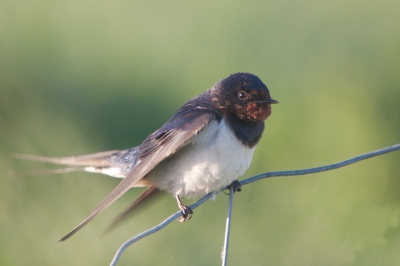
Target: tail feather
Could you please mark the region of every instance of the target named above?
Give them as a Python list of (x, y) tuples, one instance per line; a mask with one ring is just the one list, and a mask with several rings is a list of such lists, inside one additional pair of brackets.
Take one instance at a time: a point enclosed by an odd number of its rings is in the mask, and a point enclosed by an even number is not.
[[(138, 148), (136, 147), (130, 149), (120, 151), (118, 150), (102, 152), (80, 156), (66, 157), (50, 157), (22, 154), (12, 154), (11, 157), (18, 159), (35, 161), (49, 163), (66, 165), (71, 166), (68, 168), (60, 169), (38, 170), (10, 173), (10, 175), (38, 174), (66, 173), (76, 171), (83, 171), (106, 174), (115, 177), (123, 178), (122, 180), (100, 204), (80, 223), (66, 235), (58, 241), (61, 242), (65, 241), (88, 223), (98, 214), (108, 207), (131, 187), (136, 185), (149, 170), (146, 165), (136, 168), (138, 161)], [(146, 185), (151, 185), (146, 183)]]
[(9, 174), (10, 177), (15, 177), (31, 175), (45, 175), (58, 174), (76, 172), (81, 171), (85, 171), (85, 167), (68, 167), (70, 168), (52, 169), (43, 169), (24, 171), (10, 171)]
[(111, 166), (110, 162), (106, 160), (109, 156), (115, 153), (119, 152), (119, 150), (115, 150), (111, 151), (108, 151), (91, 154), (79, 156), (63, 157), (48, 157), (35, 155), (21, 154), (11, 154), (12, 157), (16, 159), (26, 160), (49, 163), (66, 165), (73, 166), (93, 166), (102, 167)]

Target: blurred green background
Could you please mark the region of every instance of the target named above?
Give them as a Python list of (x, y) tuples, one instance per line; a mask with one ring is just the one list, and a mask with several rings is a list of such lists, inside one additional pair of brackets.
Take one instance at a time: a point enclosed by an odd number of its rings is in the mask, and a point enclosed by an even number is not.
[[(0, 2), (0, 239), (0, 265), (107, 265), (120, 245), (129, 238), (157, 224), (177, 210), (174, 199), (170, 195), (107, 235), (103, 235), (104, 227), (141, 191), (133, 189), (64, 244), (56, 242), (84, 218), (116, 185), (120, 180), (87, 173), (41, 176), (9, 177), (8, 172), (45, 168), (44, 164), (11, 160), (9, 153), (23, 153), (56, 156), (76, 155), (135, 146), (167, 120), (178, 107), (231, 73), (242, 71), (254, 73), (260, 77), (280, 104), (274, 106), (263, 137), (256, 150), (252, 164), (245, 177), (268, 171), (299, 169), (329, 164), (400, 142), (400, 1), (378, 1), (68, 1), (5, 1)], [(241, 193), (235, 195), (228, 265), (398, 265), (400, 258), (400, 152), (374, 158), (342, 169), (313, 175), (270, 179), (246, 186)], [(129, 247), (123, 255), (119, 265), (220, 265), (228, 197), (221, 193), (215, 201), (209, 201), (196, 210), (192, 220), (183, 224), (177, 222)]]

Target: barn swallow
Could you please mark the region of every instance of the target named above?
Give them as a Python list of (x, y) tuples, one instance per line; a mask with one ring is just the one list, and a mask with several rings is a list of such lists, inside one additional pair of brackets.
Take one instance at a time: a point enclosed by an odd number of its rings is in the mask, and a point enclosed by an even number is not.
[(216, 83), (213, 87), (189, 101), (176, 111), (174, 115), (159, 129), (147, 137), (141, 145), (129, 149), (118, 151), (109, 151), (74, 157), (47, 157), (32, 155), (16, 155), (15, 158), (67, 165), (71, 167), (63, 170), (49, 170), (49, 173), (76, 171), (80, 170), (108, 175), (123, 179), (100, 204), (79, 224), (60, 240), (61, 243), (69, 238), (120, 197), (132, 187), (148, 187), (140, 197), (119, 216), (123, 216), (144, 199), (160, 190), (164, 190), (175, 196), (179, 208), (182, 212), (181, 221), (191, 218), (192, 210), (181, 202), (180, 197), (192, 198), (212, 192), (215, 193), (231, 184), (235, 186), (236, 191), (241, 189), (237, 180), (248, 168), (251, 162), (255, 147), (262, 135), (265, 125), (265, 120), (271, 115), (271, 105), (279, 102), (271, 98), (268, 88), (257, 76), (247, 73), (235, 73)]

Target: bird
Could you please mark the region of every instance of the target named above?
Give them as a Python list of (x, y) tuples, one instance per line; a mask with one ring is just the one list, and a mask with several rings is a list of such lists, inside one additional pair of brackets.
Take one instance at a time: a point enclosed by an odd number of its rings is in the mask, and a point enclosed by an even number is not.
[(76, 171), (83, 171), (103, 174), (123, 179), (98, 206), (94, 208), (84, 220), (58, 241), (62, 242), (68, 239), (88, 223), (97, 215), (108, 207), (132, 187), (148, 187), (114, 222), (123, 217), (147, 198), (150, 198), (159, 191), (166, 191), (174, 196), (183, 215), (178, 220), (182, 222), (191, 218), (193, 213), (189, 206), (184, 205), (180, 198), (184, 197), (190, 199), (210, 193), (217, 193), (231, 184), (235, 191), (241, 191), (240, 184), (237, 180), (249, 168), (255, 148), (263, 133), (265, 126), (265, 121), (271, 114), (271, 105), (279, 102), (272, 99), (268, 88), (257, 76), (249, 73), (238, 72), (230, 75), (216, 83), (208, 90), (187, 102), (175, 112), (171, 118), (157, 130), (151, 134), (138, 146), (124, 150), (114, 150), (79, 156), (65, 157), (48, 157), (35, 155), (15, 154), (14, 158), (66, 165), (70, 168), (47, 170), (47, 173), (60, 173)]

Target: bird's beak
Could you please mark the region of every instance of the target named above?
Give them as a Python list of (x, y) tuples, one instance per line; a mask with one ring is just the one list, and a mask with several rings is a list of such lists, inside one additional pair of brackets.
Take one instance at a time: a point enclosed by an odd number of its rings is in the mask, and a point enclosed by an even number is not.
[(278, 101), (271, 98), (268, 99), (259, 101), (256, 102), (263, 103), (275, 104), (280, 103)]

